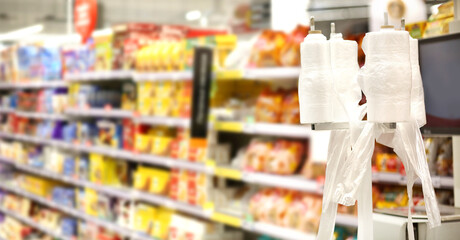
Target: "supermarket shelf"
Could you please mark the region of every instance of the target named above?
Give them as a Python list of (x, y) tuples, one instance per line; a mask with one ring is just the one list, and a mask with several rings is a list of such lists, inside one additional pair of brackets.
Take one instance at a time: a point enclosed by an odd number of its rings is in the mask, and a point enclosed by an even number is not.
[(215, 72), (215, 76), (217, 80), (235, 80), (240, 79), (257, 80), (261, 80), (266, 81), (275, 80), (298, 79), (300, 72), (300, 67), (271, 67), (267, 68), (250, 68), (242, 70), (223, 70)]
[(226, 121), (217, 121), (214, 126), (216, 130), (220, 131), (231, 132), (236, 132), (250, 134), (266, 135), (275, 136), (285, 137), (302, 138), (307, 138), (311, 136), (311, 130), (309, 126), (286, 124), (264, 123), (249, 123)]
[(132, 118), (134, 112), (125, 110), (117, 109), (94, 108), (83, 109), (77, 108), (68, 108), (70, 109), (66, 109), (65, 113), (74, 116), (95, 117), (100, 117), (121, 118)]
[(243, 78), (246, 79), (263, 79), (261, 80), (270, 79), (298, 79), (300, 74), (301, 68), (299, 67), (275, 67), (273, 68), (261, 68), (247, 69), (244, 71)]
[(59, 181), (81, 187), (90, 188), (102, 193), (119, 198), (133, 201), (138, 200), (148, 202), (154, 204), (163, 206), (193, 215), (206, 218), (210, 215), (206, 214), (202, 208), (184, 203), (173, 200), (165, 196), (142, 192), (134, 189), (111, 186), (106, 186), (75, 178), (52, 172), (52, 171), (32, 167), (25, 164), (18, 163), (9, 159), (2, 157), (0, 157), (1, 162), (10, 164), (22, 171)]
[(26, 118), (46, 119), (51, 120), (66, 120), (67, 118), (68, 117), (62, 114), (46, 113), (34, 112), (20, 111), (15, 109), (7, 108), (0, 108), (0, 113), (13, 113), (18, 116)]
[(72, 216), (95, 224), (109, 230), (117, 233), (125, 237), (137, 239), (153, 239), (155, 238), (148, 237), (114, 223), (99, 219), (72, 208), (57, 204), (47, 199), (27, 192), (21, 189), (16, 186), (11, 186), (4, 182), (0, 182), (0, 188), (14, 193), (30, 199), (41, 204), (60, 211), (64, 213)]
[(356, 216), (340, 214), (337, 214), (336, 219), (336, 224), (341, 226), (354, 227), (358, 228), (358, 219)]
[(322, 194), (323, 190), (323, 186), (320, 184), (313, 180), (306, 179), (300, 176), (283, 176), (271, 174), (250, 172), (243, 172), (242, 176), (242, 180), (246, 182), (261, 185), (277, 187), (307, 192), (313, 193)]
[(48, 88), (57, 88), (66, 87), (68, 86), (66, 81), (60, 80), (54, 80), (52, 81), (39, 81), (27, 82), (7, 83), (0, 83), (0, 89), (29, 89)]
[(12, 217), (22, 222), (31, 227), (49, 235), (55, 238), (61, 239), (64, 240), (70, 240), (74, 238), (70, 237), (67, 237), (60, 234), (52, 230), (37, 223), (28, 217), (23, 216), (15, 212), (9, 210), (3, 207), (0, 207), (0, 212), (4, 212), (3, 213)]
[(176, 72), (144, 72), (146, 73), (140, 72), (134, 72), (132, 75), (133, 80), (136, 81), (155, 81), (170, 80), (175, 81), (192, 80), (193, 76), (193, 75), (192, 71), (178, 71)]
[(316, 239), (316, 235), (312, 234), (305, 233), (297, 230), (285, 228), (270, 224), (257, 222), (258, 223), (247, 223), (247, 222), (243, 224), (243, 229), (249, 231), (267, 235), (277, 238), (281, 239), (302, 240), (312, 240)]
[(132, 71), (128, 70), (115, 70), (113, 71), (96, 71), (92, 72), (74, 73), (69, 73), (65, 74), (64, 78), (67, 80), (72, 81), (101, 81), (117, 79), (131, 79), (132, 77)]
[(0, 107), (0, 113), (5, 113), (3, 114), (7, 113), (11, 113), (14, 112), (14, 109), (2, 107)]
[[(373, 182), (377, 182), (390, 183), (401, 185), (407, 185), (407, 177), (402, 175), (398, 173), (372, 172), (372, 178)], [(441, 176), (431, 176), (432, 182), (434, 188), (448, 189), (452, 189), (454, 185), (454, 181), (453, 177)], [(415, 184), (420, 185), (421, 185), (421, 183), (420, 179), (417, 179), (415, 183)]]
[[(99, 192), (113, 196), (134, 201), (141, 201), (167, 207), (172, 209), (198, 217), (208, 219), (237, 227), (242, 227), (247, 230), (269, 235), (275, 237), (284, 236), (290, 239), (309, 239), (304, 237), (311, 235), (294, 230), (279, 227), (261, 223), (245, 223), (239, 218), (217, 212), (207, 211), (200, 207), (173, 200), (165, 196), (148, 193), (132, 189), (112, 187), (100, 185), (58, 174), (45, 170), (39, 170), (24, 164), (16, 163), (8, 159), (0, 157), (0, 161), (13, 164), (18, 169), (45, 177), (82, 187), (86, 187), (91, 188)], [(357, 217), (338, 214), (336, 222), (339, 225), (357, 227)], [(107, 226), (107, 222), (99, 220), (99, 225), (104, 226), (109, 229), (114, 228), (113, 224)], [(135, 239), (142, 239), (143, 235), (136, 235)], [(74, 213), (74, 216), (81, 217), (79, 213)], [(275, 227), (277, 231), (269, 231)], [(48, 205), (53, 203), (48, 201)], [(35, 200), (38, 197), (33, 196)], [(56, 208), (53, 204), (51, 207)], [(3, 185), (0, 182), (0, 187)]]
[(88, 146), (80, 144), (72, 144), (59, 140), (44, 139), (39, 137), (30, 136), (18, 134), (13, 134), (0, 132), (0, 137), (12, 139), (38, 144), (43, 144), (65, 149), (80, 152), (91, 153), (95, 153), (120, 159), (124, 159), (142, 163), (147, 163), (158, 166), (162, 166), (170, 168), (176, 168), (211, 174), (212, 174), (212, 170), (207, 167), (204, 163), (197, 163), (166, 157), (149, 154), (137, 154), (129, 151), (99, 146)]
[(21, 117), (28, 118), (42, 119), (53, 120), (64, 120), (68, 119), (68, 117), (62, 114), (47, 113), (33, 112), (21, 111), (13, 110), (16, 115)]
[(135, 81), (154, 81), (171, 80), (175, 81), (190, 80), (192, 79), (193, 75), (192, 71), (183, 71), (161, 72), (137, 72), (129, 70), (115, 70), (111, 71), (99, 71), (79, 73), (74, 73), (66, 74), (64, 79), (71, 81), (103, 81), (117, 79), (132, 79)]
[(144, 116), (141, 116), (139, 117), (134, 117), (134, 122), (141, 124), (158, 125), (175, 127), (179, 127), (186, 128), (190, 126), (190, 119), (186, 118), (163, 117)]

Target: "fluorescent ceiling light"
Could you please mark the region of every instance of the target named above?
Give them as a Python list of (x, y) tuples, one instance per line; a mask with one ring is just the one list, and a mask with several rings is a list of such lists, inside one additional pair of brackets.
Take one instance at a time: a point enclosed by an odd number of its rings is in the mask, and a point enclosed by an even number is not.
[(17, 40), (25, 37), (29, 35), (35, 34), (40, 32), (43, 31), (44, 27), (42, 24), (37, 24), (39, 25), (36, 25), (20, 29), (3, 34), (0, 34), (0, 41)]
[(194, 21), (200, 19), (202, 14), (201, 13), (199, 10), (194, 10), (187, 12), (185, 16), (186, 20), (190, 21)]

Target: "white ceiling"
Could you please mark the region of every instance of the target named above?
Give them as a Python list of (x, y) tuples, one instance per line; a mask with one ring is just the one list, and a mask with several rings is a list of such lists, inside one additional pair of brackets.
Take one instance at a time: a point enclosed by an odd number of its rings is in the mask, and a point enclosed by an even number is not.
[[(187, 23), (184, 16), (187, 11), (194, 10), (199, 10), (203, 12), (207, 12), (212, 10), (214, 5), (212, 0), (98, 0), (98, 4), (101, 9), (98, 27), (107, 27), (113, 24), (123, 22), (153, 22), (158, 23), (181, 24)], [(66, 24), (67, 0), (0, 0), (0, 33), (1, 33), (40, 23), (44, 24), (46, 33), (66, 33)], [(242, 1), (222, 0), (224, 10), (228, 4), (232, 5)]]

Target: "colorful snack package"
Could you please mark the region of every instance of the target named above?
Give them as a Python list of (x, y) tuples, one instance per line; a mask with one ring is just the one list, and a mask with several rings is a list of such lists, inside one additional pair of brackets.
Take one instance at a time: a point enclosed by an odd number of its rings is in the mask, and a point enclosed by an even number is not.
[(282, 110), (283, 93), (279, 91), (275, 92), (268, 89), (264, 89), (257, 99), (255, 111), (255, 119), (257, 122), (261, 122), (276, 123), (280, 122)]

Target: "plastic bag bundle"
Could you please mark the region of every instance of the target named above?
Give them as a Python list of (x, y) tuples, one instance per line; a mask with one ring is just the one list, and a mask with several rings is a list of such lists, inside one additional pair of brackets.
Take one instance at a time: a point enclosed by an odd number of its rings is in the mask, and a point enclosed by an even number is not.
[(311, 123), (332, 122), (332, 96), (333, 92), (332, 85), (332, 79), (330, 55), (329, 43), (324, 35), (320, 33), (309, 33), (301, 44), (301, 72), (299, 77), (298, 88), (300, 115), (300, 122), (303, 124)]
[[(338, 203), (348, 206), (358, 204), (358, 239), (373, 239), (372, 211), (372, 181), (371, 160), (374, 149), (375, 141), (393, 148), (405, 167), (407, 178), (407, 190), (409, 199), (408, 236), (410, 240), (414, 240), (414, 235), (411, 216), (412, 200), (412, 188), (417, 178), (421, 179), (429, 227), (435, 227), (441, 224), (439, 211), (427, 163), (422, 136), (418, 128), (426, 123), (425, 115), (423, 89), (418, 62), (418, 49), (416, 40), (410, 40), (407, 32), (386, 29), (378, 33), (367, 33), (363, 44), (366, 55), (366, 64), (359, 72), (357, 78), (360, 86), (366, 95), (368, 102), (360, 111), (358, 107), (351, 104), (345, 111), (349, 117), (349, 129), (341, 130), (332, 130), (329, 146), (326, 173), (326, 180), (323, 195), (323, 210), (317, 239), (331, 239), (333, 231)], [(334, 87), (339, 98), (344, 96), (336, 87), (336, 80), (334, 74)], [(396, 122), (396, 129), (391, 129), (386, 123)], [(367, 107), (368, 121), (361, 121)], [(332, 72), (336, 71), (332, 63)], [(331, 56), (333, 51), (331, 42)]]
[(419, 127), (425, 126), (426, 122), (426, 118), (424, 98), (424, 93), (421, 75), (420, 71), (418, 51), (418, 40), (416, 39), (410, 38), (410, 58), (412, 74), (412, 78), (411, 101), (411, 117), (417, 121)]
[(333, 100), (333, 122), (347, 122), (353, 119), (356, 114), (356, 110), (361, 97), (361, 90), (356, 80), (356, 76), (359, 70), (359, 66), (357, 61), (358, 47), (356, 41), (344, 40), (341, 33), (331, 34), (330, 42), (331, 60), (331, 64), (333, 76), (333, 81), (334, 93), (336, 96)]
[(366, 96), (367, 100), (368, 121), (382, 123), (410, 121), (411, 97), (412, 78), (409, 49), (409, 34), (405, 31), (396, 31), (393, 29), (383, 29), (383, 31), (367, 33), (363, 40), (363, 49), (366, 55), (366, 64), (363, 75), (363, 90)]

